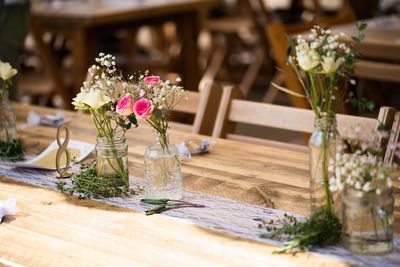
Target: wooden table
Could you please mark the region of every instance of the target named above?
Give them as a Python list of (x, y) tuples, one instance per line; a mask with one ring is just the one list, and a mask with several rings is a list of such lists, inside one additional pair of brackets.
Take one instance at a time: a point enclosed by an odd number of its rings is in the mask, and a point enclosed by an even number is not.
[[(206, 229), (164, 216), (146, 216), (133, 210), (116, 207), (92, 200), (82, 200), (51, 190), (37, 187), (0, 176), (0, 199), (16, 198), (21, 211), (16, 215), (8, 218), (0, 226), (0, 260), (31, 266), (140, 266), (144, 265), (165, 266), (203, 266), (210, 264), (214, 266), (287, 266), (291, 265), (314, 266), (348, 266), (337, 259), (314, 254), (299, 254), (296, 258), (289, 255), (271, 255), (273, 246)], [(206, 137), (217, 141), (210, 153), (183, 161), (182, 171), (184, 188), (251, 203), (303, 214), (307, 214), (309, 209), (308, 154), (299, 152), (292, 152), (280, 149)], [(139, 177), (143, 177), (143, 153), (152, 140), (152, 130), (142, 124), (139, 128), (129, 131), (127, 137), (129, 148), (129, 174)], [(19, 134), (28, 153), (40, 153), (55, 137), (57, 129), (43, 126), (35, 126), (20, 130)], [(72, 139), (94, 143), (96, 132), (89, 116), (75, 112), (65, 112), (72, 119), (69, 125)], [(40, 114), (54, 113), (54, 110), (38, 107), (15, 104), (18, 124), (25, 124), (28, 113), (31, 109)], [(200, 138), (196, 135), (171, 130), (172, 143), (179, 143), (188, 138)], [(396, 194), (396, 218), (399, 214), (399, 193), (397, 189)], [(394, 186), (399, 187), (400, 183), (395, 181)]]
[(146, 24), (169, 21), (177, 22), (178, 32), (182, 37), (183, 42), (180, 66), (184, 84), (187, 90), (196, 90), (199, 82), (199, 71), (197, 61), (198, 56), (197, 43), (197, 37), (200, 17), (206, 9), (220, 2), (219, 0), (162, 0), (152, 1), (130, 0), (101, 0), (97, 1), (63, 1), (36, 3), (32, 3), (32, 33), (45, 64), (67, 107), (71, 109), (70, 100), (72, 96), (61, 74), (61, 70), (55, 61), (51, 52), (43, 41), (43, 31), (64, 32), (72, 42), (72, 56), (73, 60), (72, 81), (75, 94), (81, 86), (87, 72), (87, 68), (94, 63), (97, 49), (96, 44), (98, 34), (106, 32), (113, 32), (122, 28), (127, 29)]
[(346, 34), (345, 39), (349, 41), (361, 54), (360, 59), (356, 62), (355, 77), (386, 82), (391, 82), (400, 83), (400, 16), (393, 16), (378, 17), (366, 20), (368, 24), (367, 28), (360, 33), (365, 34), (365, 39), (360, 42), (354, 42), (351, 38), (351, 36), (358, 36), (358, 30), (354, 22), (353, 23), (332, 27), (332, 33), (338, 33), (342, 32)]
[[(364, 57), (368, 57), (392, 61), (400, 61), (400, 17), (394, 16), (388, 16), (384, 17), (378, 17), (364, 21), (368, 23), (368, 27), (360, 33), (365, 34), (365, 39), (359, 43), (352, 41), (352, 43), (360, 52)], [(342, 32), (345, 33), (347, 39), (350, 40), (351, 36), (358, 36), (358, 31), (355, 23), (348, 23), (350, 24), (339, 25), (331, 28), (334, 33), (338, 33)]]

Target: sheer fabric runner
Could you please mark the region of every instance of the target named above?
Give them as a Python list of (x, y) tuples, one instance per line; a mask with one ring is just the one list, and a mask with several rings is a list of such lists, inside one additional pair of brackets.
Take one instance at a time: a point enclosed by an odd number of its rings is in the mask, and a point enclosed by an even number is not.
[[(262, 239), (258, 236), (265, 231), (258, 229), (258, 223), (257, 219), (262, 219), (269, 222), (271, 220), (276, 221), (284, 216), (284, 211), (277, 210), (241, 202), (225, 198), (193, 191), (184, 190), (183, 196), (183, 200), (198, 204), (202, 204), (206, 206), (205, 208), (189, 208), (170, 210), (163, 213), (166, 216), (179, 219), (211, 230), (225, 232), (248, 239), (275, 245), (281, 245), (282, 242), (270, 239)], [(353, 254), (338, 246), (333, 246), (313, 249), (312, 253), (316, 253), (338, 258), (351, 264), (366, 266), (400, 266), (400, 237), (394, 237), (394, 251), (385, 255), (365, 255)], [(42, 187), (55, 189), (55, 182), (61, 181), (55, 177), (57, 173), (42, 170), (30, 169), (16, 168), (10, 163), (1, 162), (0, 167), (0, 175), (16, 180)], [(139, 211), (144, 211), (152, 207), (151, 205), (140, 203), (141, 196), (137, 195), (129, 198), (124, 198), (120, 197), (104, 199), (97, 199), (97, 201), (102, 201), (112, 205), (123, 207)], [(142, 179), (130, 177), (130, 181), (131, 185), (139, 185), (143, 183)], [(295, 215), (301, 220), (303, 216)]]

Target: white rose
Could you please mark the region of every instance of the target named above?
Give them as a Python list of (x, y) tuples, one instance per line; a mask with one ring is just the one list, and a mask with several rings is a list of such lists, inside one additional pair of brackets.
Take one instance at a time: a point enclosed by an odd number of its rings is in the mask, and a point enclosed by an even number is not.
[(9, 63), (0, 61), (0, 78), (4, 80), (5, 81), (9, 79), (15, 75), (17, 74), (17, 70), (11, 67), (11, 65)]
[(304, 51), (297, 56), (297, 60), (299, 65), (304, 71), (308, 71), (319, 65), (320, 61), (319, 56), (316, 51), (312, 50), (307, 50), (309, 51)]
[(87, 91), (82, 90), (80, 93), (79, 92), (75, 98), (74, 97), (72, 103), (75, 107), (75, 109), (86, 110), (88, 109), (84, 102), (85, 102), (86, 94), (87, 96)]
[(106, 96), (104, 91), (95, 89), (90, 89), (89, 91), (84, 98), (83, 104), (84, 103), (90, 106), (91, 108), (96, 109), (97, 109), (110, 102), (111, 101), (110, 97)]
[(324, 72), (326, 73), (330, 73), (335, 72), (344, 61), (344, 58), (342, 57), (339, 58), (335, 61), (333, 56), (329, 56), (331, 57), (323, 57), (322, 66)]

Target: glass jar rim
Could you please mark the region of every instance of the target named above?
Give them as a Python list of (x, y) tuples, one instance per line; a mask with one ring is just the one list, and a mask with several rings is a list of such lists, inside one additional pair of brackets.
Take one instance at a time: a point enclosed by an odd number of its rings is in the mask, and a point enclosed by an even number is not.
[[(126, 138), (125, 137), (125, 131), (121, 130), (117, 130), (112, 138), (113, 141), (117, 143), (125, 142)], [(108, 143), (109, 141), (109, 136), (103, 136), (97, 135), (97, 142), (101, 142)]]

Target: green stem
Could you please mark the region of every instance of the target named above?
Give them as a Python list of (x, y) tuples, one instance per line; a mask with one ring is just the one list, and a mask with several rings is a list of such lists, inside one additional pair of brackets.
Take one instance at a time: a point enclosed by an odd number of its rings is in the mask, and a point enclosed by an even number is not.
[(328, 174), (327, 167), (327, 126), (326, 124), (324, 131), (323, 129), (322, 145), (321, 149), (322, 157), (322, 162), (323, 180), (326, 197), (326, 211), (329, 215), (331, 212), (331, 196), (329, 188)]
[(376, 220), (374, 211), (375, 203), (373, 203), (372, 207), (370, 209), (371, 214), (373, 222), (374, 229), (376, 241), (380, 240), (379, 239), (377, 228)]

